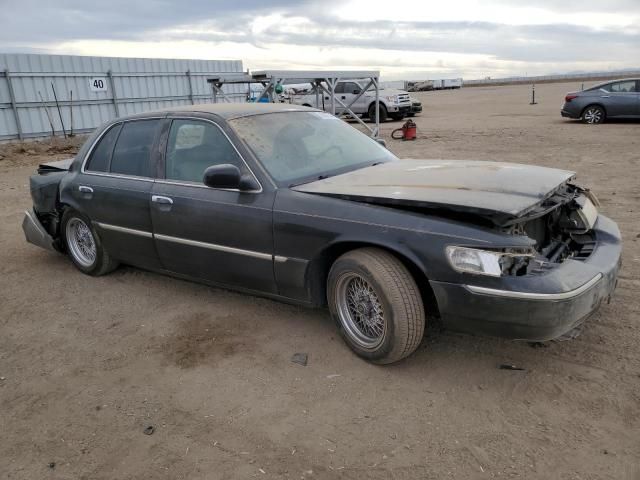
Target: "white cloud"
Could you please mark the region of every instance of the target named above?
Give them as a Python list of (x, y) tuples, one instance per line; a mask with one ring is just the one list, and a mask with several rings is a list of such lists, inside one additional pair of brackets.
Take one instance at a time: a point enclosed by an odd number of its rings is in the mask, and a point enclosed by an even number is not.
[[(297, 2), (292, 0), (250, 1), (251, 5), (202, 0), (182, 6), (171, 4), (166, 13), (160, 8), (161, 0), (142, 0), (136, 3), (133, 17), (126, 7), (127, 0), (114, 0), (121, 7), (95, 11), (79, 0), (64, 0), (54, 9), (44, 0), (24, 0), (9, 6), (12, 21), (0, 31), (0, 41), (6, 49), (92, 55), (223, 59), (242, 59), (246, 67), (254, 69), (325, 68), (379, 69), (387, 79), (417, 79), (459, 76), (467, 78), (630, 68), (639, 67), (637, 51), (640, 40), (640, 0), (531, 0), (523, 7), (510, 0), (470, 0), (415, 2), (407, 6), (379, 0), (312, 0)], [(153, 14), (144, 16), (145, 8)]]
[[(408, 7), (393, 4), (386, 0), (350, 0), (342, 5), (334, 8), (332, 13), (343, 19), (365, 21), (385, 20), (398, 21), (459, 22), (487, 22), (508, 25), (546, 25), (553, 24), (586, 25), (596, 28), (615, 27), (628, 27), (637, 25), (640, 18), (640, 5), (636, 5), (635, 13), (620, 9), (619, 12), (611, 8), (611, 2), (602, 1), (598, 11), (592, 11), (589, 7), (582, 11), (580, 4), (558, 10), (547, 5), (538, 5), (534, 0), (525, 4), (513, 2), (477, 0), (431, 1), (414, 2)], [(588, 2), (581, 2), (582, 8), (588, 7)], [(556, 4), (566, 5), (565, 1)]]

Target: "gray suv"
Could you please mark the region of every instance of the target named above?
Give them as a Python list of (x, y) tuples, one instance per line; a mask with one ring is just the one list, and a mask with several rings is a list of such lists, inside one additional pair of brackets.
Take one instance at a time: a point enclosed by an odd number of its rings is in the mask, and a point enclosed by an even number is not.
[(568, 93), (565, 98), (565, 103), (561, 112), (561, 116), (576, 119), (581, 119), (583, 123), (596, 124), (603, 123), (606, 119), (619, 118), (640, 118), (640, 79), (624, 79), (602, 83), (583, 91)]

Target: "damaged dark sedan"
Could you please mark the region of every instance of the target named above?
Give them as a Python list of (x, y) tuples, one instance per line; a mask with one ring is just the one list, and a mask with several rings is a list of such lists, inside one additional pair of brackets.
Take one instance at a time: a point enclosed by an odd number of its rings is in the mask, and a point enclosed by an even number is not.
[(360, 356), (377, 363), (391, 363), (410, 355), (422, 341), (426, 317), (440, 317), (444, 326), (461, 331), (536, 341), (552, 340), (576, 329), (614, 290), (621, 257), (621, 235), (615, 222), (598, 213), (596, 196), (576, 183), (574, 172), (517, 164), (468, 161), (400, 160), (378, 142), (329, 114), (304, 107), (268, 104), (193, 105), (118, 119), (98, 129), (72, 160), (43, 165), (30, 181), (34, 207), (26, 213), (23, 226), (28, 242), (67, 254), (78, 269), (89, 275), (103, 275), (123, 264), (311, 306), (327, 306), (347, 344)]

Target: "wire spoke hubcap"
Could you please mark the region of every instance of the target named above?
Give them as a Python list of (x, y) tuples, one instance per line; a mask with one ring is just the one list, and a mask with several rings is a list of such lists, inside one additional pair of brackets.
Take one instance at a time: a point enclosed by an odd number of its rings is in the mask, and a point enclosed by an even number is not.
[(78, 218), (73, 218), (67, 223), (66, 230), (67, 241), (70, 253), (79, 264), (85, 267), (90, 267), (95, 262), (97, 251), (94, 237), (91, 230), (85, 222)]
[(354, 273), (347, 273), (338, 278), (337, 285), (336, 306), (340, 322), (353, 341), (363, 348), (372, 350), (379, 346), (383, 339), (386, 328), (386, 324), (383, 306), (374, 288), (362, 277)]

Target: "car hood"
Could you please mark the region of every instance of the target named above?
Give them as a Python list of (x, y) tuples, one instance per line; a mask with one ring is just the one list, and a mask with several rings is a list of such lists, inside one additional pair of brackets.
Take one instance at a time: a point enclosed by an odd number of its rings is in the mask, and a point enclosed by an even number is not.
[(294, 187), (297, 191), (377, 204), (432, 208), (481, 215), (500, 225), (523, 216), (534, 209), (566, 182), (575, 176), (575, 172), (521, 164), (477, 161), (412, 160), (408, 159), (384, 163)]

